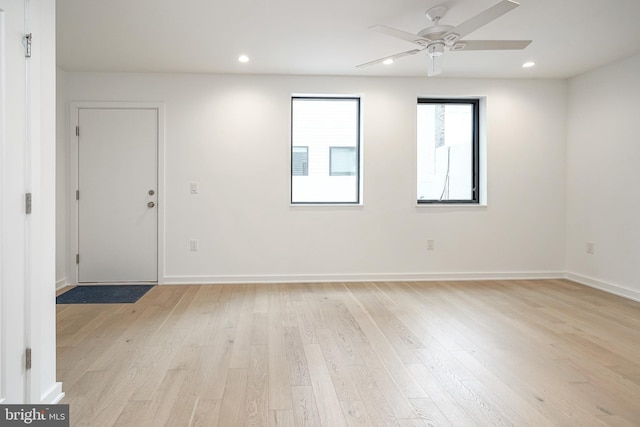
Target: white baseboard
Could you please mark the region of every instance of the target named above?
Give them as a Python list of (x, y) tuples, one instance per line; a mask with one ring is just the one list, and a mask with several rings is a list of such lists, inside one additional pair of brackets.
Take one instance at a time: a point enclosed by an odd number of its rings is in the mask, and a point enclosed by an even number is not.
[(58, 291), (70, 285), (68, 283), (66, 279), (67, 278), (65, 278), (58, 280), (56, 283), (56, 291)]
[(41, 402), (38, 404), (56, 404), (61, 401), (65, 394), (62, 390), (62, 382), (56, 382), (47, 393), (45, 393), (41, 398)]
[(640, 302), (640, 291), (630, 289), (588, 277), (573, 273), (566, 273), (565, 278), (572, 281), (594, 288), (629, 299)]
[(252, 276), (236, 275), (204, 276), (164, 276), (163, 285), (217, 284), (279, 283), (349, 282), (386, 281), (392, 282), (403, 281), (460, 281), (483, 280), (523, 280), (546, 279), (558, 279), (565, 278), (565, 272), (484, 272), (480, 273), (391, 273), (369, 274), (328, 274), (306, 275), (256, 275)]

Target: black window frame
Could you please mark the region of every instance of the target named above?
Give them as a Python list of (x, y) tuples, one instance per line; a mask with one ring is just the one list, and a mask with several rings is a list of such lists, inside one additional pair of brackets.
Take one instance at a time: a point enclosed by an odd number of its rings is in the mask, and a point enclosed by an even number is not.
[(480, 202), (480, 99), (476, 98), (418, 98), (417, 104), (465, 104), (472, 105), (472, 115), (473, 119), (472, 130), (472, 175), (472, 197), (469, 199), (450, 199), (446, 200), (426, 199), (417, 199), (417, 204), (479, 204)]
[(293, 95), (291, 98), (291, 107), (290, 112), (291, 116), (290, 123), (290, 152), (292, 155), (294, 144), (293, 137), (294, 115), (293, 103), (297, 100), (324, 101), (328, 100), (333, 101), (354, 101), (357, 103), (356, 134), (356, 182), (357, 196), (355, 201), (350, 201), (346, 202), (340, 201), (317, 201), (305, 202), (293, 201), (293, 174), (292, 163), (290, 167), (290, 192), (289, 199), (291, 205), (360, 205), (362, 198), (362, 190), (361, 186), (362, 174), (361, 162), (362, 118), (362, 104), (361, 97), (357, 96), (331, 96), (321, 95), (317, 96), (307, 95)]

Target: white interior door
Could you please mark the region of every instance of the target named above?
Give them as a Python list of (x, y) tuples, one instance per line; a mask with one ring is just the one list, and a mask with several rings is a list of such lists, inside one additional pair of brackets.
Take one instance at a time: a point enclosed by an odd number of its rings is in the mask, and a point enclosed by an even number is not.
[(78, 182), (79, 192), (78, 209), (79, 245), (78, 282), (85, 283), (157, 282), (158, 254), (157, 206), (158, 176), (158, 110), (141, 108), (79, 108), (78, 113)]
[(0, 0), (0, 164), (0, 306), (2, 313), (0, 319), (0, 403), (23, 403), (27, 398), (24, 358), (28, 326), (27, 300), (27, 279), (25, 271), (28, 249), (26, 244), (28, 227), (25, 209), (25, 194), (27, 190), (28, 157), (26, 112), (27, 108), (26, 86), (27, 78), (26, 60), (23, 39), (25, 32), (25, 5), (23, 1), (9, 0)]

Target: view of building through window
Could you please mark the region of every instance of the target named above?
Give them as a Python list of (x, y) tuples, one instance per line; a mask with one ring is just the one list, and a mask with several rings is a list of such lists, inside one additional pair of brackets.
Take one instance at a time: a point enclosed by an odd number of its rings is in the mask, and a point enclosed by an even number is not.
[(420, 99), (418, 103), (417, 117), (417, 198), (419, 203), (444, 203), (449, 202), (478, 203), (478, 172), (478, 100), (432, 100)]
[(292, 148), (292, 176), (308, 176), (308, 147), (294, 146)]
[(305, 97), (292, 97), (291, 181), (291, 203), (359, 203), (360, 199), (360, 98)]

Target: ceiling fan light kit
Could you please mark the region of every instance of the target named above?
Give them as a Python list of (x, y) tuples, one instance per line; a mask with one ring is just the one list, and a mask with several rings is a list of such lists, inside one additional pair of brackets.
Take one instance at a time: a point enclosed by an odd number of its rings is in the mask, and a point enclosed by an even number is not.
[(433, 42), (427, 47), (428, 56), (433, 59), (434, 58), (440, 57), (444, 52), (445, 44), (441, 42)]
[(440, 21), (446, 14), (448, 8), (444, 6), (436, 6), (426, 11), (425, 16), (435, 24), (426, 28), (415, 34), (383, 25), (376, 25), (369, 28), (373, 30), (415, 44), (418, 48), (392, 55), (362, 64), (356, 67), (367, 67), (406, 56), (411, 56), (426, 50), (429, 61), (428, 75), (433, 76), (441, 73), (442, 57), (446, 49), (450, 51), (511, 50), (520, 50), (526, 48), (532, 40), (462, 40), (466, 36), (519, 6), (519, 3), (512, 0), (501, 0), (501, 1), (457, 26), (445, 25), (440, 25)]

